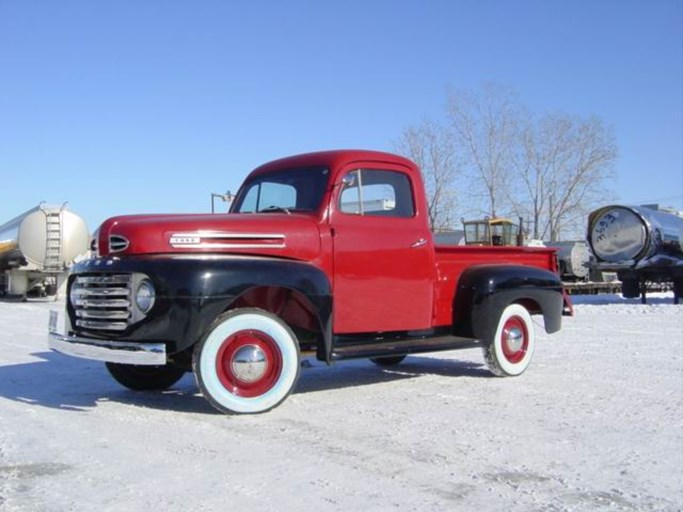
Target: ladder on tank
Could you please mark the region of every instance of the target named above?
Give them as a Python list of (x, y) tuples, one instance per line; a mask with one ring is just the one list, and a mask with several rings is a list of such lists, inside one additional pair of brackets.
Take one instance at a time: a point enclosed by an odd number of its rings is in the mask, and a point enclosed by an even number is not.
[(46, 219), (46, 248), (44, 270), (49, 271), (63, 271), (62, 258), (62, 213), (66, 205), (65, 203), (59, 210), (53, 209), (43, 209)]

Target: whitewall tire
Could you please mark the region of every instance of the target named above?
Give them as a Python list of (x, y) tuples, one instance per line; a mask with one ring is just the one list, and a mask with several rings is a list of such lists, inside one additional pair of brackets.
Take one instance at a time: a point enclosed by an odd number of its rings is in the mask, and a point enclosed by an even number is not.
[(216, 408), (223, 412), (236, 414), (261, 413), (274, 408), (287, 398), (297, 383), (300, 371), (300, 351), (297, 339), (291, 329), (278, 317), (261, 309), (244, 308), (230, 311), (219, 316), (213, 323), (195, 348), (193, 358), (193, 368), (198, 385), (205, 398)]
[(532, 359), (535, 347), (535, 332), (531, 317), (527, 309), (519, 304), (510, 304), (504, 310), (498, 322), (494, 335), (482, 340), (484, 345), (483, 350), (486, 363), (490, 371), (498, 376), (504, 377), (520, 375), (527, 369)]

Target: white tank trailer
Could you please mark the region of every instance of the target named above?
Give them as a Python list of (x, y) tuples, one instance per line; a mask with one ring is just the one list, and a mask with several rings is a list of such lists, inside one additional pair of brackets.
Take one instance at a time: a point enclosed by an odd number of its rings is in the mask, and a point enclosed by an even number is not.
[(587, 243), (581, 239), (577, 241), (545, 242), (546, 246), (556, 248), (560, 274), (563, 281), (582, 281), (595, 280), (589, 266), (592, 256)]
[(86, 253), (89, 245), (89, 234), (86, 224), (82, 218), (67, 209), (66, 204), (59, 207), (51, 207), (41, 204), (0, 226), (0, 294), (25, 298), (28, 294), (43, 295), (56, 295), (72, 263), (78, 256)]
[(622, 294), (628, 298), (641, 297), (642, 303), (646, 302), (647, 284), (651, 282), (671, 282), (673, 286), (675, 303), (679, 303), (680, 298), (683, 294), (683, 218), (675, 214), (661, 211), (651, 207), (611, 205), (593, 211), (588, 218), (587, 240), (596, 259), (595, 265), (599, 270), (616, 272), (622, 283)]

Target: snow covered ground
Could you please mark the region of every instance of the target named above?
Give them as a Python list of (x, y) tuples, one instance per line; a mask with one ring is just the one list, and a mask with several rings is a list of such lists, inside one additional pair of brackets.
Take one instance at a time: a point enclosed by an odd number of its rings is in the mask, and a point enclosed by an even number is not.
[(99, 363), (69, 358), (46, 350), (45, 336), (48, 312), (54, 302), (0, 303), (0, 511), (285, 510), (497, 510), (502, 511), (683, 510), (683, 307), (660, 295), (644, 305), (615, 296), (575, 297), (576, 317), (564, 321), (563, 331), (550, 337), (540, 331), (534, 362), (523, 376), (510, 379), (491, 378), (478, 349), (411, 357), (395, 369), (381, 369), (366, 361), (341, 363), (330, 369), (315, 360), (303, 373), (296, 392), (280, 407), (264, 415), (231, 417), (216, 413), (198, 393), (191, 374), (166, 393), (134, 393), (118, 386)]

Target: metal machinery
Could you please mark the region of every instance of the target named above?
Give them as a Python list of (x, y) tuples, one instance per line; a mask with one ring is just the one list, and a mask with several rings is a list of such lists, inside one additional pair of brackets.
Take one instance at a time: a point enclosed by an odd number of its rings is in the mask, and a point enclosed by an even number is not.
[(508, 219), (500, 218), (487, 218), (480, 220), (474, 220), (468, 221), (462, 220), (465, 234), (465, 245), (492, 246), (522, 246), (520, 224), (518, 225)]
[(435, 244), (440, 245), (465, 245), (465, 235), (463, 230), (443, 230), (441, 231), (436, 231), (433, 233), (433, 237)]
[(594, 276), (600, 272), (592, 272), (589, 266), (592, 256), (586, 242), (579, 239), (579, 241), (546, 242), (546, 245), (557, 249), (557, 252), (560, 274), (563, 281), (597, 281), (598, 279)]
[(89, 243), (89, 235), (87, 227), (83, 219), (67, 209), (66, 204), (59, 207), (51, 207), (41, 204), (0, 226), (0, 293), (24, 298), (29, 294), (44, 295), (55, 295), (69, 267), (78, 256), (87, 252)]
[(612, 205), (600, 208), (589, 215), (588, 222), (587, 238), (596, 259), (594, 266), (600, 270), (616, 272), (622, 283), (622, 294), (628, 298), (641, 297), (642, 303), (646, 301), (647, 283), (673, 282), (675, 302), (678, 303), (683, 293), (683, 218), (674, 214), (661, 211), (652, 207)]

